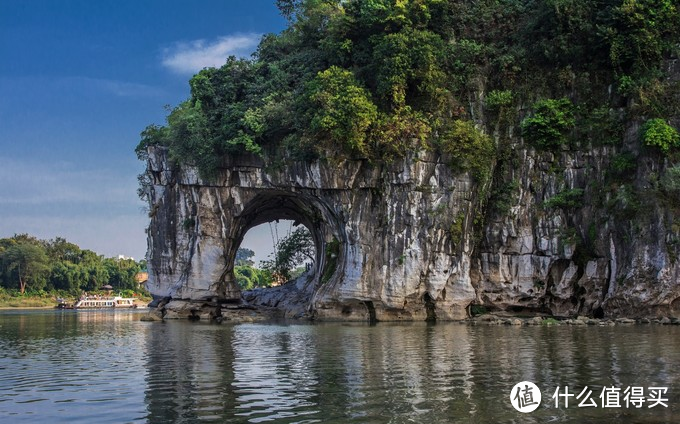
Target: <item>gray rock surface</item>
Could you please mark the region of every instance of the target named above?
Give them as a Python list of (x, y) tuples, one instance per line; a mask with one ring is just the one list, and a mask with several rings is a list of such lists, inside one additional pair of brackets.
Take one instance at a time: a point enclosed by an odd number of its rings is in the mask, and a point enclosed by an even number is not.
[[(328, 159), (302, 163), (269, 152), (260, 157), (244, 156), (225, 157), (218, 178), (205, 182), (194, 167), (171, 163), (166, 147), (149, 147), (147, 170), (150, 225), (148, 231), (149, 290), (167, 316), (210, 318), (219, 304), (246, 304), (281, 309), (286, 317), (328, 320), (451, 320), (467, 318), (475, 307), (502, 314), (574, 317), (581, 324), (601, 323), (590, 319), (626, 317), (668, 320), (680, 316), (680, 201), (666, 198), (658, 183), (672, 163), (658, 151), (640, 146), (640, 118), (626, 121), (622, 144), (616, 146), (590, 139), (573, 143), (556, 152), (540, 152), (526, 145), (512, 124), (500, 130), (475, 102), (479, 125), (508, 150), (495, 162), (492, 183), (479, 184), (467, 173), (456, 172), (432, 151), (414, 153), (388, 164), (372, 164), (365, 160)], [(291, 219), (303, 224), (311, 231), (316, 247), (315, 265), (307, 274), (278, 288), (241, 293), (233, 278), (234, 256), (246, 232), (254, 226), (277, 219)], [(623, 152), (635, 158), (635, 170), (613, 179), (612, 161)], [(577, 205), (548, 207), (550, 200), (568, 190), (583, 190)], [(502, 209), (494, 202), (493, 189), (505, 183), (512, 187)], [(680, 78), (680, 67), (669, 68), (670, 78)]]
[[(614, 152), (606, 147), (555, 154), (537, 153), (518, 144), (520, 162), (511, 175), (520, 185), (509, 213), (501, 216), (488, 211), (479, 197), (480, 189), (467, 174), (456, 175), (432, 153), (422, 153), (380, 168), (361, 161), (295, 163), (287, 160), (274, 166), (261, 158), (235, 157), (225, 164), (217, 181), (204, 182), (193, 167), (172, 165), (164, 148), (150, 147), (147, 173), (151, 178), (150, 226), (148, 230), (149, 288), (154, 297), (178, 300), (244, 302), (283, 309), (288, 317), (328, 320), (449, 320), (466, 318), (469, 304), (481, 304), (492, 310), (570, 316), (675, 316), (680, 308), (680, 272), (677, 246), (666, 241), (679, 239), (668, 213), (658, 201), (643, 222), (620, 220), (615, 210), (597, 209), (594, 198)], [(248, 228), (276, 219), (294, 219), (310, 228), (317, 248), (315, 266), (308, 274), (279, 288), (240, 293), (233, 275), (233, 257)], [(563, 189), (584, 188), (584, 206), (572, 210), (546, 209), (540, 205)], [(165, 305), (170, 317), (188, 315), (176, 302)], [(584, 255), (584, 239), (591, 245)], [(472, 221), (485, 215), (481, 225)]]
[[(466, 318), (466, 307), (477, 297), (470, 277), (472, 250), (472, 219), (477, 194), (469, 177), (456, 175), (432, 154), (422, 153), (379, 169), (363, 161), (346, 161), (334, 164), (285, 162), (275, 167), (255, 157), (236, 157), (226, 164), (218, 179), (209, 183), (200, 179), (195, 168), (172, 165), (164, 148), (154, 147), (149, 149), (148, 173), (152, 184), (150, 188), (150, 225), (148, 230), (149, 290), (156, 297), (189, 300), (242, 301), (233, 274), (233, 259), (245, 233), (256, 225), (276, 219), (293, 219), (310, 228), (317, 249), (315, 266), (305, 278), (270, 291), (248, 293), (245, 298), (252, 303), (283, 308), (289, 316), (331, 320), (423, 320), (429, 317), (448, 320)], [(165, 309), (173, 310), (172, 301)]]
[[(645, 207), (631, 216), (624, 206), (610, 199), (603, 189), (610, 182), (607, 178), (608, 165), (616, 153), (610, 146), (580, 151), (564, 151), (555, 155), (526, 150), (520, 155), (521, 161), (515, 168), (513, 178), (519, 182), (519, 191), (509, 214), (495, 217), (483, 228), (483, 239), (472, 260), (472, 282), (477, 294), (477, 302), (493, 309), (547, 313), (562, 316), (588, 315), (598, 317), (630, 317), (676, 315), (680, 312), (680, 274), (677, 226), (670, 210), (663, 206), (663, 199), (655, 196), (653, 189), (640, 201)], [(584, 189), (582, 204), (573, 209), (544, 208), (545, 202), (562, 191), (577, 188)], [(662, 172), (657, 163), (644, 158), (637, 176), (626, 183), (631, 185), (642, 184), (653, 174)], [(637, 132), (632, 131), (627, 138), (634, 144)]]

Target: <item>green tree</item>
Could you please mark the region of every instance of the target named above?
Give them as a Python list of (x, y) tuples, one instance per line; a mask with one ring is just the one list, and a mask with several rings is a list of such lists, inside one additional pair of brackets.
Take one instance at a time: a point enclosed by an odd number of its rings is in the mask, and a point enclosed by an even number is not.
[(389, 110), (396, 110), (410, 103), (426, 110), (436, 111), (440, 109), (446, 97), (446, 75), (443, 69), (443, 54), (446, 50), (446, 45), (440, 36), (430, 31), (407, 28), (399, 32), (374, 36), (374, 44), (373, 63), (376, 69), (377, 93)]
[(6, 272), (11, 273), (15, 276), (20, 293), (24, 293), (29, 286), (36, 290), (44, 288), (46, 275), (49, 270), (48, 258), (43, 248), (37, 245), (26, 242), (21, 242), (9, 247), (2, 252), (1, 260)]
[(66, 261), (58, 261), (53, 263), (51, 269), (48, 280), (48, 286), (55, 289), (76, 292), (80, 290), (80, 279), (79, 266), (73, 263)]
[(336, 146), (344, 146), (348, 152), (364, 156), (368, 155), (367, 139), (370, 126), (374, 123), (377, 117), (377, 108), (370, 99), (370, 95), (364, 88), (360, 87), (358, 82), (350, 71), (334, 66), (320, 73), (308, 87), (308, 97), (312, 110), (312, 115), (310, 127), (320, 139), (327, 140), (327, 147)]
[[(166, 145), (175, 161), (198, 166), (203, 176), (215, 175), (225, 155), (265, 152), (302, 160), (351, 156), (368, 159), (375, 164), (435, 145), (447, 149), (451, 156), (466, 156), (469, 143), (449, 144), (447, 139), (461, 122), (483, 122), (479, 94), (486, 92), (486, 109), (499, 114), (498, 128), (482, 128), (482, 133), (503, 135), (516, 120), (519, 107), (539, 95), (556, 97), (534, 103), (532, 113), (521, 122), (523, 138), (538, 149), (556, 150), (564, 146), (570, 133), (582, 140), (619, 140), (622, 126), (617, 118), (621, 100), (607, 89), (617, 81), (619, 94), (640, 96), (640, 105), (654, 112), (647, 115), (669, 120), (675, 110), (673, 82), (663, 78), (662, 59), (673, 57), (680, 42), (680, 14), (675, 0), (505, 0), (456, 1), (436, 0), (276, 0), (289, 26), (280, 33), (264, 35), (252, 60), (229, 58), (223, 66), (200, 71), (190, 82), (191, 96), (168, 114), (166, 126), (148, 126), (136, 151), (143, 160), (149, 145)], [(140, 195), (147, 196), (150, 180), (140, 179)], [(613, 117), (599, 125), (597, 110)], [(571, 103), (564, 95), (578, 102), (578, 108)]]
[(43, 243), (47, 254), (50, 259), (60, 261), (67, 261), (73, 263), (79, 263), (80, 258), (81, 249), (76, 245), (67, 241), (67, 240), (61, 237), (56, 238)]
[(612, 21), (607, 33), (611, 44), (610, 57), (614, 66), (626, 73), (632, 73), (639, 78), (649, 74), (650, 70), (657, 70), (664, 55), (680, 41), (680, 9), (676, 0), (622, 0), (612, 11)]
[(279, 241), (275, 247), (274, 258), (273, 260), (263, 262), (262, 268), (274, 274), (280, 275), (284, 280), (288, 281), (291, 277), (291, 272), (295, 270), (299, 265), (307, 261), (314, 262), (316, 250), (312, 235), (306, 227), (302, 226), (297, 228), (289, 235)]
[(680, 133), (675, 128), (671, 126), (663, 119), (656, 118), (647, 121), (641, 128), (641, 137), (644, 144), (648, 146), (654, 146), (660, 148), (664, 153), (668, 153), (673, 148), (680, 147)]
[(445, 128), (438, 140), (438, 147), (442, 152), (452, 168), (462, 171), (470, 171), (473, 177), (481, 182), (485, 182), (490, 174), (492, 162), (495, 156), (495, 146), (491, 137), (481, 131), (470, 121), (457, 120), (453, 122)]
[(92, 291), (99, 290), (102, 286), (107, 284), (109, 280), (109, 274), (103, 262), (103, 257), (90, 250), (82, 250), (79, 269), (79, 284), (81, 289), (87, 291)]
[(237, 283), (241, 289), (246, 290), (253, 289), (256, 285), (257, 279), (256, 275), (257, 271), (256, 269), (250, 266), (245, 265), (235, 266), (234, 272), (236, 279)]
[[(106, 258), (102, 260), (102, 264), (106, 272), (107, 280), (99, 282), (102, 285), (109, 284), (116, 290), (133, 290), (137, 287), (135, 276), (140, 270), (139, 264), (131, 259)], [(95, 288), (99, 289), (101, 286)]]
[(566, 136), (575, 124), (574, 107), (571, 101), (565, 97), (560, 99), (547, 99), (536, 102), (533, 106), (533, 114), (522, 121), (521, 126), (522, 134), (528, 142), (538, 148), (550, 150), (560, 148), (566, 141)]
[(234, 267), (234, 273), (237, 283), (242, 290), (250, 290), (256, 288), (270, 287), (272, 283), (273, 279), (270, 272), (267, 270), (261, 270), (249, 265), (239, 265)]

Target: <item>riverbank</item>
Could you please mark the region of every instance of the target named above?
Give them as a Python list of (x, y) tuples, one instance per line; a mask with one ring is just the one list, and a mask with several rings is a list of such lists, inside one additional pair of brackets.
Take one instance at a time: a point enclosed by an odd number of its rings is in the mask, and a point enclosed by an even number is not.
[[(13, 309), (45, 309), (56, 308), (59, 303), (57, 294), (33, 295), (10, 295), (5, 293), (0, 295), (0, 310)], [(147, 307), (152, 298), (142, 296), (139, 296), (135, 298), (134, 304), (139, 308)], [(71, 297), (65, 297), (64, 299), (69, 303), (74, 304), (78, 299)]]
[(39, 296), (0, 296), (0, 309), (23, 309), (36, 308), (34, 309), (52, 308), (56, 307), (57, 303), (56, 298), (48, 297), (50, 298)]

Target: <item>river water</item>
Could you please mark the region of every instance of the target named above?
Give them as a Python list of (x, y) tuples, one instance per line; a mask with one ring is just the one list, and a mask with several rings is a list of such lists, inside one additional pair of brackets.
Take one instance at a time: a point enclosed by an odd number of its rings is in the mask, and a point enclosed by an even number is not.
[[(377, 324), (212, 324), (181, 321), (159, 323), (139, 321), (139, 311), (0, 311), (0, 422), (89, 423), (299, 422), (368, 423), (625, 422), (680, 423), (680, 327), (647, 325), (604, 327), (536, 326), (476, 326), (451, 323)], [(536, 411), (524, 414), (515, 410), (510, 402), (512, 387), (521, 381), (531, 381), (541, 389), (542, 401)], [(624, 390), (641, 387), (643, 403), (624, 403)], [(556, 389), (563, 395), (565, 389), (582, 398), (558, 396), (558, 406), (552, 397)], [(598, 405), (579, 408), (578, 403), (587, 399)], [(650, 409), (653, 398), (666, 399)]]

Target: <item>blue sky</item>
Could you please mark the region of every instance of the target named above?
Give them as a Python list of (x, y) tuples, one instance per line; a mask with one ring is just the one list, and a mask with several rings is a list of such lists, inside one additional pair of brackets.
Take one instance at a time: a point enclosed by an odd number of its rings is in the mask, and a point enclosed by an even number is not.
[(255, 48), (261, 34), (281, 31), (286, 24), (271, 0), (162, 0), (0, 0), (0, 237), (9, 237), (16, 233), (27, 233), (46, 239), (61, 236), (81, 246), (107, 256), (126, 255), (142, 259), (146, 250), (145, 228), (149, 222), (136, 195), (137, 177), (145, 165), (136, 160), (134, 152), (140, 133), (148, 124), (164, 124), (166, 105), (175, 106), (188, 96), (188, 79), (204, 66), (220, 66), (229, 55), (248, 56)]

